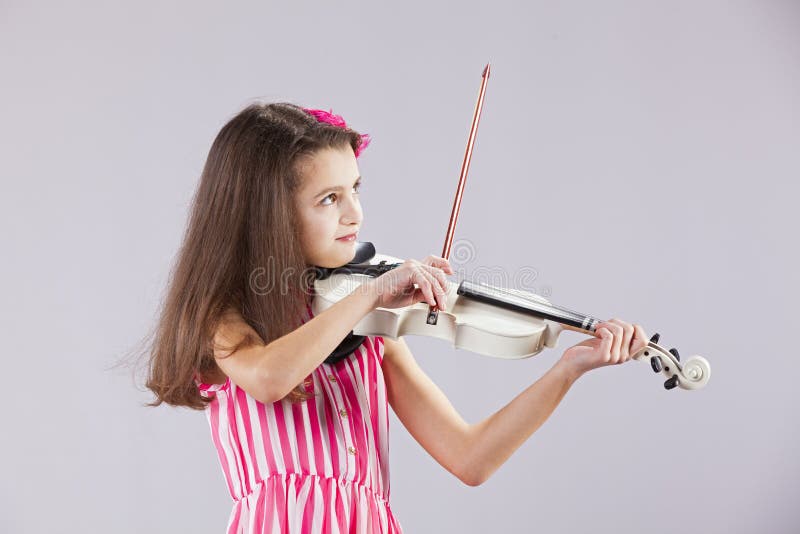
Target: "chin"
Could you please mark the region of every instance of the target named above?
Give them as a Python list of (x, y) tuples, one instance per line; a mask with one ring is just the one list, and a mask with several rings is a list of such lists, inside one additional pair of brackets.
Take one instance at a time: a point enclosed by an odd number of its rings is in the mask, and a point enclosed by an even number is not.
[(333, 268), (340, 267), (350, 262), (355, 256), (356, 249), (354, 241), (351, 247), (346, 247), (347, 244), (343, 245), (337, 243), (337, 247), (333, 249), (313, 263), (315, 266), (326, 268)]

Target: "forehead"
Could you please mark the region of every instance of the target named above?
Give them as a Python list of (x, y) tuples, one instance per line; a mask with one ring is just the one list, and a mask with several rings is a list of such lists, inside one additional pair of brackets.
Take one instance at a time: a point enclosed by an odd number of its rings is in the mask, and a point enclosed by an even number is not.
[(349, 145), (342, 148), (327, 148), (319, 151), (298, 161), (298, 169), (300, 176), (300, 194), (307, 195), (313, 195), (326, 188), (340, 186), (347, 188), (351, 186), (353, 181), (359, 174), (357, 162), (353, 150)]

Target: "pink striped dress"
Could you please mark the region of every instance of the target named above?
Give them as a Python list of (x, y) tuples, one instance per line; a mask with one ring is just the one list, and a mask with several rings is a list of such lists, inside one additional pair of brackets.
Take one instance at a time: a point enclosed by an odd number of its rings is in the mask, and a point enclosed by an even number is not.
[(401, 533), (402, 529), (389, 504), (388, 405), (381, 365), (383, 357), (383, 337), (370, 335), (350, 356), (331, 365), (323, 363), (306, 378), (306, 386), (316, 397), (294, 404), (286, 400), (265, 404), (257, 401), (229, 379), (223, 384), (197, 383), (202, 395), (215, 397), (205, 409), (212, 436), (233, 504), (227, 527), (227, 533)]

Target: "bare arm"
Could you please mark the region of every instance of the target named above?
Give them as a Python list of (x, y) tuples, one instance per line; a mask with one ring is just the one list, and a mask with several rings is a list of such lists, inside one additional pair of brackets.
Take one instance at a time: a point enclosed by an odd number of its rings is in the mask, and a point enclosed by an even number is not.
[(471, 444), (466, 478), (480, 484), (489, 478), (550, 416), (578, 377), (569, 365), (559, 360), (552, 368), (500, 410), (484, 420), (471, 426), (468, 439)]
[(647, 346), (648, 336), (641, 326), (615, 318), (598, 323), (595, 335), (567, 349), (557, 363), (540, 378), (499, 411), (483, 421), (471, 427), (470, 476), (473, 480), (484, 481), (520, 446), (544, 423), (576, 380), (586, 372), (599, 367), (621, 364), (632, 359), (633, 355)]
[(214, 346), (234, 346), (246, 339), (251, 341), (233, 352), (215, 351), (215, 361), (224, 374), (255, 399), (265, 403), (270, 403), (281, 399), (313, 372), (363, 317), (375, 307), (376, 297), (372, 292), (357, 289), (347, 296), (296, 329), (266, 345), (250, 326), (235, 312), (229, 313), (215, 334)]
[[(230, 321), (224, 321), (214, 336), (215, 359), (220, 370), (254, 398), (265, 403), (274, 402), (282, 398), (314, 371), (365, 315), (377, 307), (403, 307), (424, 300), (445, 310), (445, 277), (443, 272), (430, 264), (447, 261), (429, 255), (423, 263), (410, 259), (378, 277), (362, 283), (350, 294), (293, 331), (266, 345), (244, 321), (234, 313)], [(222, 347), (241, 346), (232, 352), (217, 351), (218, 340)]]
[(475, 486), (484, 482), (548, 419), (575, 381), (586, 372), (597, 367), (622, 364), (647, 345), (647, 333), (638, 325), (632, 325), (617, 318), (598, 324), (596, 335), (568, 349), (553, 367), (501, 409), (477, 424), (468, 425), (456, 411), (443, 393), (418, 366), (405, 342), (386, 339), (383, 366), (389, 401), (398, 417), (412, 435), (434, 459), (468, 485)]
[(510, 457), (551, 414), (577, 377), (566, 364), (560, 362), (503, 408), (482, 422), (472, 425), (465, 422), (443, 393), (419, 367), (404, 340), (392, 340), (384, 337), (384, 355), (383, 370), (387, 386), (387, 396), (395, 413), (410, 433), (437, 462), (469, 486), (477, 486), (483, 482)]

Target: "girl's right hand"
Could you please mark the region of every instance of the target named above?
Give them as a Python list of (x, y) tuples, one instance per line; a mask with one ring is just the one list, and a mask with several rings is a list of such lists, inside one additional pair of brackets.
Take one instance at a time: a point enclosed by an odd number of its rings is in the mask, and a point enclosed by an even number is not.
[(447, 274), (453, 274), (453, 270), (450, 265), (448, 260), (437, 256), (430, 255), (421, 261), (408, 259), (399, 266), (375, 278), (365, 282), (376, 297), (376, 307), (392, 308), (405, 307), (424, 301), (442, 310), (446, 310), (446, 302)]

